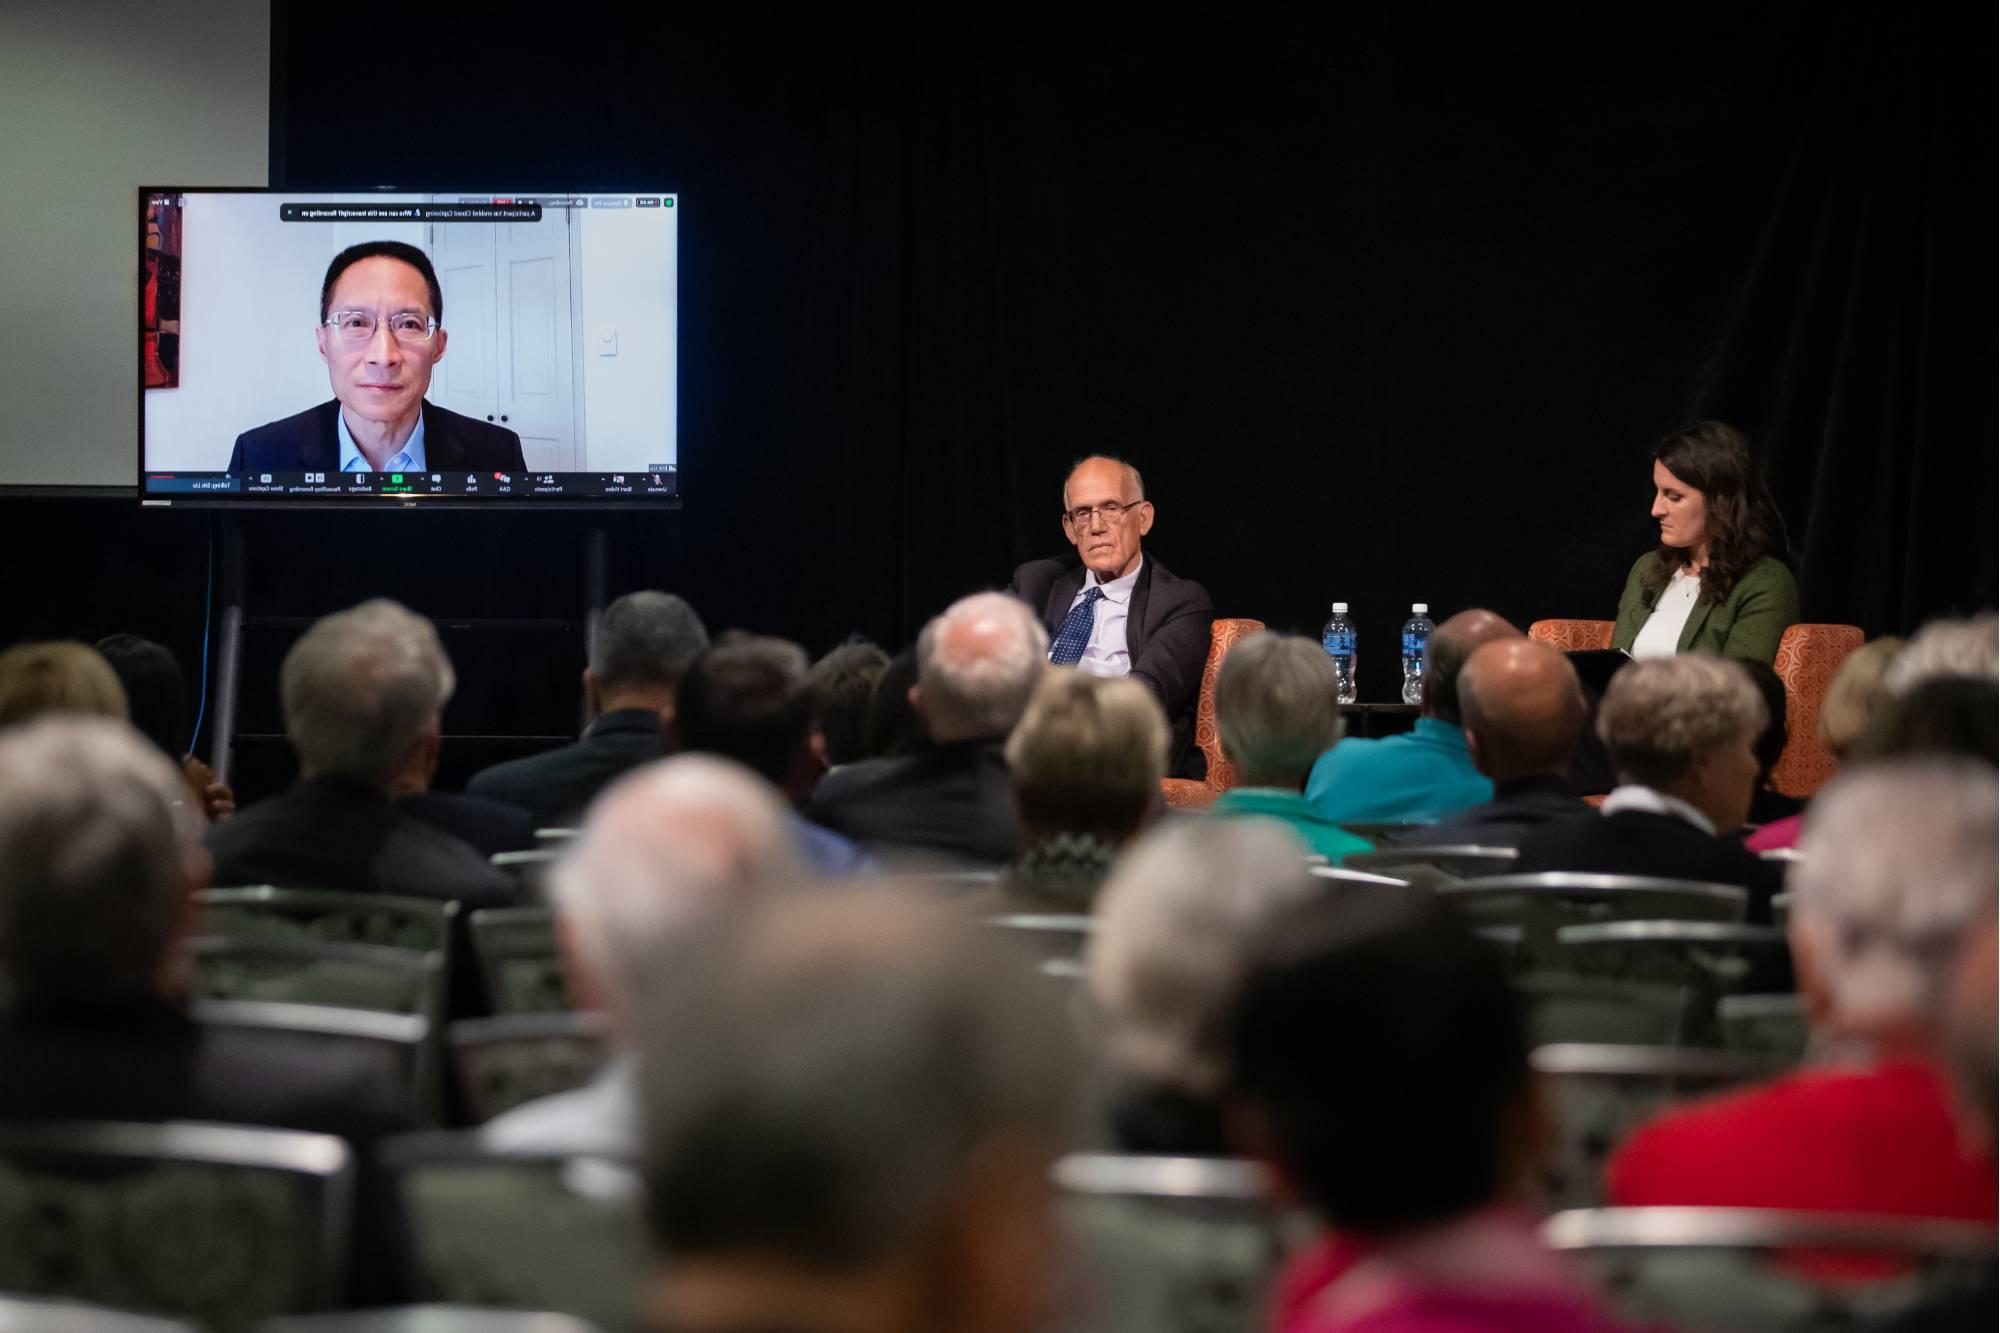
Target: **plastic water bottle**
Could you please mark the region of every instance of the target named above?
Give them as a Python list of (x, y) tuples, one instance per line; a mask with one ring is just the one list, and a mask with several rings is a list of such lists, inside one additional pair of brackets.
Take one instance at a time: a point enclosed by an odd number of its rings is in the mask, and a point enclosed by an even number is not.
[(1351, 704), (1357, 701), (1355, 674), (1357, 642), (1356, 630), (1348, 615), (1348, 603), (1335, 601), (1331, 606), (1332, 614), (1322, 630), (1323, 647), (1333, 661), (1337, 679), (1337, 701), (1342, 704)]
[(1421, 702), (1422, 683), (1428, 639), (1436, 627), (1427, 614), (1427, 603), (1414, 603), (1412, 607), (1412, 615), (1402, 628), (1402, 666), (1403, 674), (1402, 701), (1406, 704), (1417, 704)]

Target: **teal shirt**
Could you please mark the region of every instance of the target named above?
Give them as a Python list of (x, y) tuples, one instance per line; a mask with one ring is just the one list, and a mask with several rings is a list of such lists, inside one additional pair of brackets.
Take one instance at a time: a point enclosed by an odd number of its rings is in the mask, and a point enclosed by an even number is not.
[(1273, 819), (1288, 825), (1310, 851), (1324, 856), (1336, 866), (1350, 853), (1371, 850), (1372, 844), (1321, 816), (1301, 794), (1274, 788), (1251, 788), (1239, 787), (1223, 792), (1211, 806), (1212, 815), (1225, 818), (1260, 817)]
[(1321, 819), (1332, 822), (1419, 821), (1440, 819), (1492, 799), (1492, 783), (1472, 765), (1461, 728), (1433, 717), (1420, 717), (1410, 733), (1376, 739), (1344, 738), (1317, 760), (1308, 780), (1305, 797)]

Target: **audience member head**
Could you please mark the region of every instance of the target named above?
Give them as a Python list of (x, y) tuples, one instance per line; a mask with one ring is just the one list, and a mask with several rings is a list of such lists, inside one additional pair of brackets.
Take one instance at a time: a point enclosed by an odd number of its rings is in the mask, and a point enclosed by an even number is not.
[(1576, 673), (1565, 655), (1552, 647), (1523, 637), (1491, 641), (1472, 651), (1457, 681), (1457, 698), (1469, 753), (1476, 769), (1497, 783), (1536, 777), (1561, 777), (1566, 771), (1587, 712)]
[(1687, 802), (1709, 819), (1720, 833), (1741, 827), (1747, 818), (1759, 771), (1754, 746), (1765, 725), (1764, 705), (1750, 677), (1731, 661), (1700, 654), (1687, 653), (1629, 663), (1613, 676), (1600, 705), (1596, 728), (1620, 782), (1647, 787)]
[(1771, 667), (1759, 661), (1736, 660), (1735, 664), (1747, 673), (1758, 692), (1765, 708), (1765, 721), (1752, 747), (1758, 764), (1755, 787), (1765, 787), (1782, 756), (1788, 740), (1788, 697), (1783, 681)]
[(1278, 916), (1252, 963), (1233, 1022), (1235, 1123), (1249, 1152), (1272, 1163), (1283, 1183), (1337, 1231), (1386, 1238), (1442, 1224), (1515, 1194), (1525, 1180), (1542, 1142), (1542, 1123), (1527, 1060), (1527, 1046), (1512, 990), (1500, 957), (1430, 893), (1362, 892), (1312, 896)]
[(811, 746), (812, 705), (808, 687), (808, 658), (799, 646), (779, 639), (744, 635), (728, 635), (696, 659), (683, 675), (677, 692), (676, 719), (681, 750), (714, 754), (739, 762), (775, 786), (796, 804), (808, 798), (822, 768)]
[(382, 790), (427, 787), (436, 765), (441, 736), (441, 712), (455, 689), (455, 677), (433, 624), (394, 601), (374, 599), (317, 621), (285, 655), (279, 679), (285, 727), (298, 754), (301, 775), (307, 779), (332, 779)]
[(1157, 803), (1166, 769), (1167, 723), (1155, 696), (1144, 685), (1125, 677), (1100, 679), (1077, 671), (1052, 671), (1045, 674), (1005, 746), (1022, 844), (1025, 848), (1059, 834), (1090, 835), (1114, 847), (1124, 844), (1142, 827)]
[(1748, 441), (1737, 429), (1720, 422), (1704, 421), (1664, 438), (1653, 450), (1656, 498), (1651, 513), (1661, 524), (1659, 560), (1647, 574), (1646, 585), (1656, 596), (1677, 570), (1691, 566), (1700, 570), (1702, 591), (1718, 605), (1726, 600), (1740, 578), (1764, 557), (1787, 558), (1788, 546), (1783, 521), (1751, 459)]
[(737, 904), (764, 888), (796, 882), (803, 873), (780, 799), (767, 783), (733, 762), (690, 753), (645, 765), (613, 784), (590, 806), (583, 829), (557, 864), (550, 881), (559, 943), (573, 1002), (580, 1008), (609, 1011), (624, 1020), (646, 978), (662, 967), (662, 957), (689, 928), (719, 906)]
[(1025, 604), (1003, 593), (987, 592), (961, 598), (923, 628), (917, 644), (918, 680), (910, 698), (935, 743), (1004, 738), (1014, 728), (1046, 667), (1047, 635)]
[(1133, 573), (1140, 562), (1142, 538), (1150, 531), (1155, 516), (1153, 507), (1145, 497), (1143, 480), (1137, 468), (1119, 459), (1096, 455), (1078, 461), (1064, 480), (1062, 528), (1085, 566), (1102, 583)]
[(129, 715), (127, 698), (115, 672), (99, 653), (80, 641), (49, 641), (22, 644), (0, 652), (0, 728), (50, 714), (74, 714), (126, 720)]
[(864, 1328), (879, 1333), (1022, 1333), (1041, 1326), (1056, 1242), (1048, 1171), (1071, 1133), (1071, 1078), (1063, 1025), (1040, 988), (1023, 988), (1016, 960), (946, 905), (868, 890), (839, 895), (779, 895), (710, 928), (649, 998), (640, 1060), (650, 1227), (664, 1259), (648, 1290), (649, 1313), (663, 1328)]
[(700, 618), (684, 599), (671, 594), (648, 590), (626, 594), (611, 602), (600, 615), (590, 644), (589, 661), (582, 680), (593, 714), (633, 709), (656, 711), (667, 722), (674, 718), (676, 690), (685, 671), (709, 645), (709, 636)]
[(1458, 678), (1471, 654), (1487, 642), (1524, 637), (1513, 625), (1492, 612), (1480, 609), (1469, 609), (1449, 617), (1432, 632), (1426, 647), (1422, 680), (1421, 713), (1455, 726), (1462, 725), (1457, 690)]
[(870, 757), (868, 730), (870, 702), (874, 686), (890, 662), (888, 655), (875, 644), (863, 642), (839, 646), (812, 665), (808, 680), (813, 716), (813, 726), (823, 761), (830, 767)]
[(183, 944), (194, 932), (195, 893), (209, 882), (210, 860), (202, 845), (203, 824), (179, 770), (129, 726), (105, 718), (49, 717), (0, 734), (0, 967), (21, 1005), (99, 1006), (143, 999), (184, 1000), (190, 979)]
[(1216, 723), (1223, 751), (1234, 766), (1239, 785), (1302, 791), (1315, 761), (1341, 739), (1343, 728), (1337, 696), (1337, 678), (1330, 658), (1320, 645), (1303, 637), (1257, 632), (1233, 644), (1223, 662), (1215, 688)]
[(1909, 758), (1859, 765), (1837, 776), (1810, 805), (1800, 846), (1803, 859), (1791, 868), (1786, 882), (1792, 898), (1789, 931), (1800, 987), (1816, 1030), (1926, 1048), (1934, 1046), (1942, 1027), (1951, 964), (1968, 928), (1992, 907), (1996, 892), (1996, 844), (2000, 844), (2000, 789), (1990, 768), (1963, 759)]
[(1900, 638), (1887, 637), (1863, 643), (1846, 657), (1832, 679), (1820, 708), (1818, 730), (1820, 738), (1840, 761), (1846, 761), (1871, 729), (1874, 720), (1891, 700), (1886, 683), (1886, 673), (1906, 645)]
[(929, 748), (931, 743), (922, 719), (913, 706), (911, 698), (918, 676), (917, 654), (914, 646), (897, 653), (888, 663), (870, 691), (867, 730), (867, 752), (870, 757), (904, 756), (918, 754)]
[(1989, 678), (1946, 675), (1918, 680), (1903, 693), (1892, 697), (1873, 719), (1870, 730), (1857, 747), (1858, 757), (1870, 759), (1907, 755), (1960, 755), (1994, 765), (2000, 760), (2000, 684)]
[(187, 754), (190, 745), (187, 684), (182, 668), (171, 651), (161, 644), (130, 634), (117, 634), (98, 641), (96, 649), (117, 676), (126, 696), (132, 724), (166, 754), (178, 761)]
[(1271, 917), (1283, 907), (1327, 890), (1307, 872), (1299, 842), (1275, 820), (1186, 820), (1148, 834), (1122, 859), (1097, 899), (1087, 957), (1088, 992), (1106, 1020), (1108, 1045), (1113, 1064), (1126, 1078), (1211, 1099), (1221, 1093), (1230, 1062), (1227, 1023), (1254, 942)]
[(1939, 677), (1970, 677), (1994, 680), (2000, 677), (2000, 617), (1990, 613), (1970, 618), (1933, 621), (1918, 632), (1886, 673), (1885, 683), (1892, 694), (1904, 695), (1924, 680)]

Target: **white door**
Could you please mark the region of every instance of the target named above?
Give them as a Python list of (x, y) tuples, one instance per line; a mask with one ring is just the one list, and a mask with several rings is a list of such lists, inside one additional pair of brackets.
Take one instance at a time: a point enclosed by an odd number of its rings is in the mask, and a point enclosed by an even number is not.
[(438, 275), (447, 320), (448, 338), (445, 356), (435, 364), (429, 396), (432, 402), (475, 419), (497, 421), (499, 412), (495, 390), (496, 359), (493, 310), (495, 294), (493, 233), (499, 224), (485, 223), (431, 224), (428, 251)]
[(537, 472), (574, 471), (577, 467), (571, 307), (571, 253), (568, 210), (549, 209), (540, 223), (448, 223), (429, 227), (429, 250), (444, 298), (449, 336), (446, 355), (435, 365), (430, 395), (431, 401), (467, 416), (505, 426), (520, 435), (527, 469)]
[(503, 422), (520, 435), (529, 471), (575, 471), (575, 397), (572, 379), (571, 283), (568, 209), (549, 209), (538, 224), (495, 224), (497, 368), (496, 399)]

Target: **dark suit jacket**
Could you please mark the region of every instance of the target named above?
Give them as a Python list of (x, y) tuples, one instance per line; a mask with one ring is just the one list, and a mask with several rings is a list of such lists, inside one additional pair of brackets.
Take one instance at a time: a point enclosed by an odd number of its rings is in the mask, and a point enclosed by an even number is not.
[(527, 812), (536, 827), (577, 825), (586, 806), (606, 785), (636, 766), (662, 757), (667, 752), (657, 711), (628, 708), (607, 713), (594, 720), (576, 742), (551, 751), (497, 764), (475, 774), (466, 785), (468, 794), (505, 803)]
[(520, 808), (495, 800), (463, 794), (431, 791), (395, 799), (396, 810), (461, 840), (485, 857), (503, 852), (533, 849), (536, 845), (534, 821)]
[(1651, 876), (1745, 887), (1751, 892), (1747, 920), (1754, 925), (1771, 922), (1770, 899), (1783, 889), (1783, 864), (1763, 860), (1732, 839), (1707, 834), (1677, 816), (1626, 809), (1609, 815), (1591, 813), (1551, 822), (1522, 839), (1515, 873), (1568, 872)]
[(364, 1149), (379, 1137), (414, 1127), (398, 1093), (373, 1061), (350, 1061), (320, 1045), (300, 1046), (281, 1033), (202, 1026), (164, 1002), (137, 1001), (98, 1009), (55, 1010), (45, 1006), (25, 1006), (0, 1020), (0, 1120), (217, 1121), (336, 1134)]
[(869, 848), (916, 850), (965, 861), (996, 865), (1012, 860), (1017, 840), (1008, 770), (1000, 740), (958, 742), (938, 746), (922, 755), (859, 761), (828, 772), (816, 791), (807, 815), (815, 822)]
[(1493, 799), (1426, 827), (1414, 829), (1398, 838), (1398, 846), (1452, 846), (1517, 847), (1530, 832), (1556, 820), (1595, 813), (1563, 779), (1546, 777), (1522, 779), (1496, 785)]
[[(1195, 714), (1215, 616), (1210, 597), (1200, 584), (1178, 578), (1151, 556), (1145, 557), (1132, 594), (1126, 627), (1131, 676), (1155, 691), (1171, 727), (1168, 766), (1169, 775), (1199, 779), (1206, 776), (1206, 757), (1194, 744)], [(1060, 629), (1087, 574), (1081, 563), (1039, 559), (1017, 568), (1008, 591), (1030, 604), (1052, 638)]]
[(207, 842), (215, 861), (214, 882), (224, 886), (260, 884), (350, 892), (367, 892), (462, 901), (468, 909), (511, 904), (515, 896), (512, 880), (466, 843), (396, 810), (384, 794), (332, 780), (302, 781), (212, 827)]
[[(337, 427), (338, 399), (238, 435), (227, 469), (231, 475), (311, 471), (337, 472), (341, 463)], [(444, 409), (426, 400), (422, 403), (426, 468), (433, 471), (525, 471), (525, 463), (519, 436), (511, 430)]]

